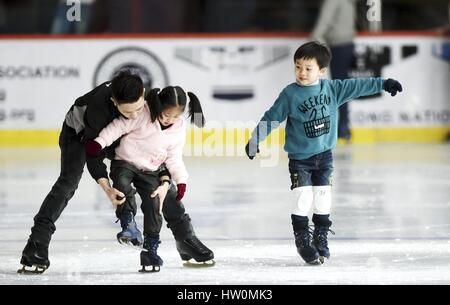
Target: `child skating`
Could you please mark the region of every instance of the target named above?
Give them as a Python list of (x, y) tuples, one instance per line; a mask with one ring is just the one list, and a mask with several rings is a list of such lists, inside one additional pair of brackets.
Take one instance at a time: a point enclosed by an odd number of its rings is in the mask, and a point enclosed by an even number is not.
[[(182, 88), (169, 86), (160, 91), (156, 89), (151, 90), (147, 96), (147, 103), (143, 106), (135, 120), (129, 120), (125, 118), (119, 118), (115, 120), (102, 130), (97, 138), (89, 144), (89, 153), (93, 156), (122, 136), (120, 144), (116, 149), (116, 157), (111, 163), (111, 172), (110, 176), (113, 182), (113, 187), (125, 194), (125, 202), (117, 206), (116, 213), (121, 222), (122, 231), (118, 233), (117, 238), (121, 243), (130, 243), (135, 246), (140, 246), (142, 242), (141, 234), (134, 220), (137, 208), (134, 194), (138, 192), (142, 200), (141, 208), (144, 215), (144, 226), (143, 250), (140, 254), (141, 271), (158, 272), (163, 263), (157, 252), (160, 241), (159, 235), (162, 225), (162, 214), (167, 219), (175, 218), (179, 214), (184, 214), (184, 207), (180, 201), (185, 194), (188, 174), (182, 158), (182, 154), (186, 136), (186, 125), (183, 118), (187, 99), (186, 94)], [(177, 248), (183, 261), (193, 258), (198, 262), (204, 262), (211, 261), (214, 257), (214, 253), (199, 241), (194, 234), (189, 241), (177, 241)], [(193, 123), (200, 127), (204, 126), (204, 119), (200, 103), (195, 95), (189, 92), (189, 114)], [(165, 200), (171, 185), (171, 179), (175, 180), (177, 185), (177, 191), (175, 200)], [(167, 170), (159, 171), (164, 162)], [(146, 270), (146, 266), (151, 266), (152, 270)]]
[[(321, 79), (325, 74), (332, 58), (328, 47), (318, 42), (308, 42), (298, 48), (294, 56), (296, 82), (291, 84), (284, 88), (271, 108), (266, 112), (253, 132), (246, 148), (246, 153), (251, 160), (259, 151), (258, 144), (262, 141), (282, 122), (286, 120), (286, 135), (284, 149), (288, 152), (292, 195), (295, 200), (291, 217), (297, 251), (306, 263), (313, 264), (320, 264), (330, 257), (327, 238), (332, 223), (330, 219), (331, 205), (331, 192), (333, 168), (332, 149), (336, 147), (337, 135), (338, 107), (357, 97), (373, 95), (385, 90), (393, 96), (402, 91), (402, 85), (397, 81), (392, 79), (374, 78), (362, 78), (339, 80), (333, 80)], [(312, 206), (314, 206), (312, 221), (314, 225), (313, 233), (309, 228), (309, 220), (308, 215)]]

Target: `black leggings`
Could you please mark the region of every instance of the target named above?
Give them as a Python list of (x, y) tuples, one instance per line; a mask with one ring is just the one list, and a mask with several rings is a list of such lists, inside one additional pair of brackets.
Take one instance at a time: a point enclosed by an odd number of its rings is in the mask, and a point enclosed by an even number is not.
[[(144, 215), (144, 233), (153, 237), (158, 236), (162, 225), (162, 217), (159, 211), (159, 197), (151, 198), (151, 195), (161, 183), (158, 175), (159, 171), (146, 171), (140, 170), (133, 165), (125, 161), (119, 160), (113, 160), (111, 163), (111, 172), (110, 176), (113, 182), (113, 187), (125, 194), (127, 200), (121, 205), (117, 207), (116, 214), (118, 218), (123, 211), (132, 211), (136, 216), (137, 208), (135, 194), (137, 192), (142, 199), (141, 209)], [(177, 192), (173, 185), (169, 190), (164, 201), (162, 212), (170, 227), (171, 222), (181, 220), (185, 214), (185, 210), (183, 204), (175, 200)], [(136, 189), (132, 188), (132, 183)]]

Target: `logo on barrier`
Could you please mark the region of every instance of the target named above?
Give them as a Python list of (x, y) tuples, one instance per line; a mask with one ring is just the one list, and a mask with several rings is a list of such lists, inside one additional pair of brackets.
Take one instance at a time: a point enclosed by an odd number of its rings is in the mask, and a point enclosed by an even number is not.
[(244, 45), (237, 44), (233, 45), (221, 45), (185, 47), (179, 47), (175, 49), (175, 58), (189, 64), (197, 69), (209, 74), (211, 85), (212, 99), (219, 101), (238, 102), (253, 100), (256, 94), (255, 89), (255, 80), (257, 73), (274, 65), (286, 60), (290, 57), (290, 48), (286, 45), (277, 45), (271, 46), (261, 45)]
[(103, 58), (96, 69), (94, 76), (93, 85), (95, 87), (106, 81), (111, 80), (117, 72), (124, 70), (128, 70), (139, 75), (142, 79), (146, 88), (162, 88), (167, 86), (169, 82), (167, 72), (162, 62), (157, 56), (145, 49), (136, 47), (125, 47), (112, 51)]

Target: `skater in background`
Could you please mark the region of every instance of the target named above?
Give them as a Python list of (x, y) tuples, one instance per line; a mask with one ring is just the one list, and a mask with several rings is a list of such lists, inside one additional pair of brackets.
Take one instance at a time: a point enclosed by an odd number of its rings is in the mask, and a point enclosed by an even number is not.
[[(327, 239), (327, 234), (332, 223), (330, 219), (331, 205), (331, 191), (333, 167), (332, 149), (336, 146), (337, 138), (337, 113), (340, 106), (349, 101), (360, 96), (372, 95), (385, 90), (393, 96), (402, 91), (402, 85), (397, 81), (392, 79), (374, 78), (360, 78), (341, 80), (332, 80), (322, 79), (331, 60), (331, 52), (327, 46), (318, 42), (308, 42), (298, 48), (294, 56), (296, 82), (291, 84), (284, 88), (273, 105), (263, 116), (245, 148), (249, 158), (253, 159), (259, 150), (258, 143), (262, 141), (282, 122), (287, 119), (286, 128), (285, 149), (288, 153), (292, 195), (294, 199), (294, 205), (291, 217), (297, 250), (300, 255), (307, 263), (314, 264), (322, 263), (330, 257)], [(314, 226), (314, 232), (310, 233), (308, 215), (313, 204), (314, 210), (312, 219)]]
[[(88, 155), (95, 156), (123, 135), (119, 145), (116, 149), (115, 159), (111, 163), (111, 172), (110, 176), (113, 182), (113, 187), (125, 194), (125, 202), (116, 207), (116, 215), (120, 220), (134, 218), (137, 209), (135, 199), (134, 185), (142, 200), (141, 208), (144, 214), (144, 250), (140, 253), (141, 263), (144, 272), (146, 266), (152, 266), (152, 271), (158, 271), (163, 262), (156, 252), (160, 243), (160, 233), (162, 222), (161, 209), (165, 218), (170, 220), (179, 215), (183, 215), (185, 210), (181, 201), (185, 193), (188, 174), (182, 158), (183, 147), (186, 139), (186, 125), (182, 116), (187, 104), (187, 95), (180, 86), (168, 86), (159, 93), (159, 89), (152, 89), (147, 96), (147, 101), (135, 120), (129, 120), (122, 117), (116, 119), (101, 131), (98, 137), (86, 145)], [(181, 241), (177, 241), (177, 247), (183, 259), (188, 261), (193, 255), (195, 260), (202, 262), (213, 259), (213, 252), (206, 247), (193, 235), (194, 242), (201, 247), (201, 252), (197, 254), (185, 250)], [(201, 128), (204, 124), (204, 119), (200, 103), (196, 96), (189, 92), (189, 114), (191, 121)], [(133, 220), (132, 225), (122, 225), (123, 231), (119, 233), (117, 237), (119, 241), (127, 242), (128, 238), (134, 236), (128, 232), (137, 230), (136, 224)], [(158, 169), (164, 162), (168, 171), (161, 182)], [(177, 182), (177, 192), (168, 192), (171, 182), (169, 175)], [(174, 198), (165, 201), (166, 196)]]
[[(355, 0), (323, 0), (318, 19), (312, 33), (312, 40), (316, 40), (326, 44), (330, 47), (333, 60), (330, 62), (330, 70), (331, 78), (342, 80), (349, 78), (349, 73), (354, 55), (354, 38), (356, 30), (356, 7)], [(348, 141), (351, 137), (351, 133), (349, 123), (349, 113), (348, 104), (345, 103), (339, 107), (338, 132), (338, 137)]]

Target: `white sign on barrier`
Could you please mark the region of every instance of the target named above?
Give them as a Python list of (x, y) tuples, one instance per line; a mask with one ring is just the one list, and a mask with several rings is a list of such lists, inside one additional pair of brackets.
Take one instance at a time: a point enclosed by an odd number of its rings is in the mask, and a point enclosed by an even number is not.
[[(181, 38), (173, 39), (150, 38), (146, 39), (30, 39), (22, 40), (0, 39), (0, 129), (51, 129), (60, 128), (66, 112), (77, 98), (102, 82), (111, 78), (119, 69), (128, 68), (138, 72), (149, 87), (163, 87), (169, 85), (179, 85), (188, 91), (194, 92), (201, 100), (207, 120), (221, 123), (258, 121), (274, 101), (283, 88), (294, 81), (293, 53), (305, 39), (284, 38)], [(352, 127), (405, 127), (450, 126), (450, 42), (441, 38), (425, 37), (359, 37), (356, 42), (356, 58), (353, 76), (378, 76), (394, 78), (402, 82), (405, 91), (394, 99), (384, 93), (376, 97), (358, 100), (350, 103)]]

